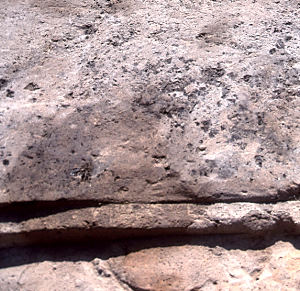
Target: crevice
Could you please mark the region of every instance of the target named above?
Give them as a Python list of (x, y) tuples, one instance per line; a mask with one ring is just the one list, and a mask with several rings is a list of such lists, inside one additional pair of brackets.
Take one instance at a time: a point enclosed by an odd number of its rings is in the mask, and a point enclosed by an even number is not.
[(299, 187), (285, 191), (278, 191), (278, 194), (273, 196), (262, 196), (242, 197), (235, 195), (226, 194), (226, 198), (216, 198), (216, 196), (197, 198), (197, 197), (168, 201), (170, 200), (152, 201), (135, 201), (137, 202), (125, 201), (121, 202), (107, 199), (105, 200), (75, 200), (61, 199), (54, 201), (24, 201), (8, 203), (0, 203), (0, 222), (19, 222), (33, 218), (45, 217), (54, 214), (71, 210), (93, 207), (99, 207), (110, 204), (115, 205), (133, 204), (144, 205), (158, 205), (175, 204), (200, 205), (207, 206), (219, 203), (227, 203), (225, 204), (240, 203), (271, 204), (269, 205), (285, 202), (300, 201), (300, 187)]
[(177, 226), (169, 225), (162, 226), (156, 225), (149, 227), (142, 225), (134, 227), (128, 226), (112, 226), (102, 226), (98, 224), (81, 225), (70, 227), (59, 225), (53, 228), (48, 228), (42, 224), (40, 229), (27, 230), (25, 229), (18, 232), (4, 232), (0, 233), (0, 248), (34, 245), (49, 245), (67, 243), (82, 243), (95, 242), (102, 243), (122, 239), (165, 236), (175, 235), (186, 236), (213, 235), (249, 235), (253, 237), (263, 237), (275, 235), (299, 235), (300, 231), (299, 224), (294, 219), (279, 216), (274, 223), (264, 225), (265, 218), (251, 216), (246, 219), (242, 219), (228, 224), (227, 221), (218, 223), (218, 225), (198, 226), (197, 224), (181, 225)]
[(5, 248), (25, 246), (48, 246), (64, 244), (82, 244), (92, 242), (104, 243), (109, 241), (113, 241), (121, 239), (148, 237), (153, 237), (175, 235), (187, 235), (187, 229), (183, 227), (165, 228), (140, 229), (134, 228), (108, 228), (98, 227), (92, 228), (81, 228), (47, 229), (16, 233), (4, 233), (0, 234), (0, 249)]
[(112, 268), (110, 269), (113, 274), (118, 281), (121, 286), (124, 285), (130, 290), (135, 291), (150, 291), (152, 290), (140, 288), (133, 285), (131, 283), (124, 279), (120, 277), (119, 273), (118, 272), (114, 272), (114, 271)]
[[(175, 246), (183, 246), (187, 245), (196, 246), (205, 246), (212, 249), (219, 247), (228, 250), (263, 250), (273, 245), (279, 241), (288, 242), (293, 245), (296, 249), (300, 249), (300, 241), (299, 236), (285, 236), (279, 235), (273, 236), (255, 237), (247, 235), (226, 235), (209, 235), (193, 236), (175, 235), (121, 239), (113, 242), (109, 241), (104, 242), (92, 240), (80, 243), (75, 242), (43, 245), (20, 247), (13, 247), (4, 249), (0, 249), (0, 268), (4, 268), (29, 264), (38, 262), (51, 261), (63, 262), (68, 261), (72, 262), (83, 261), (91, 261), (97, 258), (107, 261), (110, 258), (129, 255), (128, 254), (151, 248), (163, 248)], [(115, 274), (111, 267), (110, 271)]]
[(33, 218), (40, 218), (48, 216), (54, 214), (67, 211), (69, 210), (80, 209), (91, 207), (98, 207), (104, 204), (94, 200), (71, 200), (61, 199), (54, 201), (32, 201), (7, 203), (0, 205), (0, 222), (19, 222)]

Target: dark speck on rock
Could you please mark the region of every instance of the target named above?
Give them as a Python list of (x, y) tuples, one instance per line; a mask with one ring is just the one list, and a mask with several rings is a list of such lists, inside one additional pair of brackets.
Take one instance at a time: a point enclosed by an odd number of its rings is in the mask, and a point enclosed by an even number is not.
[(3, 165), (6, 166), (10, 165), (9, 164), (9, 160), (5, 159), (3, 161)]
[(243, 79), (245, 82), (249, 82), (252, 76), (250, 75), (245, 75), (244, 74)]
[(261, 167), (262, 167), (263, 161), (263, 159), (261, 155), (256, 155), (255, 157), (255, 161), (258, 166)]
[(201, 122), (202, 124), (201, 129), (206, 132), (208, 131), (210, 126), (211, 126), (211, 121), (210, 120), (206, 120)]
[(9, 98), (13, 98), (14, 96), (14, 91), (13, 91), (9, 89), (7, 89), (6, 92), (6, 96)]
[(0, 78), (0, 90), (5, 87), (7, 86), (8, 82), (6, 79)]
[(284, 45), (283, 39), (282, 41), (281, 39), (277, 41), (276, 46), (278, 49), (284, 49), (285, 47), (285, 43)]
[(34, 91), (40, 89), (40, 87), (35, 83), (31, 82), (24, 87), (25, 90)]

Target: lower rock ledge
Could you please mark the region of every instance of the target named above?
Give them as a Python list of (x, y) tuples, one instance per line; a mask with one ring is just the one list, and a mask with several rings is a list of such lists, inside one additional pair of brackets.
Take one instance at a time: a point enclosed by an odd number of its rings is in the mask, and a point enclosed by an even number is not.
[(22, 290), (35, 291), (70, 290), (133, 291), (137, 290), (158, 291), (183, 291), (264, 290), (299, 290), (300, 267), (299, 269), (300, 251), (300, 236), (251, 237), (247, 235), (202, 235), (200, 236), (173, 236), (169, 237), (161, 236), (155, 238), (120, 240), (103, 244), (93, 241), (77, 245), (73, 243), (50, 246), (19, 247), (0, 250), (0, 290)]
[(207, 206), (191, 204), (108, 204), (103, 206), (69, 210), (42, 217), (33, 218), (19, 222), (6, 221), (0, 223), (0, 247), (4, 247), (55, 242), (60, 241), (78, 241), (90, 239), (98, 239), (102, 241), (121, 238), (142, 236), (173, 235), (186, 235), (191, 234), (195, 235), (214, 234), (249, 234), (258, 236), (269, 233), (284, 234), (300, 234), (300, 202), (294, 201), (274, 204), (234, 203), (230, 204), (220, 203)]

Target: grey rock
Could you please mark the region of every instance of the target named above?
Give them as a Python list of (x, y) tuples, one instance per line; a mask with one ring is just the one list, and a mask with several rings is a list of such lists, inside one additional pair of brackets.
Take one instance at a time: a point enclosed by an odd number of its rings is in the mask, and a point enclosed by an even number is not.
[[(239, 201), (266, 202), (299, 198), (299, 74), (292, 66), (299, 63), (297, 27), (299, 19), (295, 14), (298, 8), (297, 1), (282, 1), (279, 5), (270, 0), (247, 3), (240, 1), (133, 1), (20, 1), (1, 1), (1, 24), (6, 29), (1, 32), (0, 45), (4, 49), (0, 61), (0, 74), (3, 85), (14, 92), (14, 98), (1, 97), (1, 159), (10, 163), (0, 168), (0, 203), (37, 200), (52, 201), (59, 199), (128, 202), (182, 201), (211, 202)], [(269, 51), (280, 39), (280, 51), (270, 56)], [(283, 38), (288, 33), (295, 36), (283, 45)]]
[(0, 5), (0, 164), (0, 290), (51, 290), (146, 290), (150, 291), (243, 290), (299, 290), (300, 178), (299, 102), (300, 98), (299, 1), (293, 0), (222, 1), (162, 0), (1, 0)]

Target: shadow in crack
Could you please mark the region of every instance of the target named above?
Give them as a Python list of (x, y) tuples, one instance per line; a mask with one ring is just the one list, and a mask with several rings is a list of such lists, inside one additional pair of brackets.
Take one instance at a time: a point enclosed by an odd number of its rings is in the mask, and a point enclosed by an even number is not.
[(96, 201), (92, 200), (79, 200), (81, 201), (72, 200), (60, 199), (55, 201), (37, 201), (19, 202), (15, 203), (7, 204), (0, 206), (0, 222), (16, 222), (18, 223), (29, 219), (36, 218), (40, 218), (66, 211), (70, 210), (87, 208), (88, 207), (99, 207), (100, 203)]
[(144, 238), (128, 239), (112, 241), (103, 243), (99, 243), (93, 239), (80, 244), (72, 243), (68, 243), (56, 245), (55, 244), (41, 247), (25, 247), (2, 249), (0, 251), (0, 268), (4, 268), (46, 261), (52, 261), (56, 262), (67, 261), (75, 262), (80, 261), (91, 261), (97, 258), (104, 260), (126, 255), (143, 250), (154, 248), (164, 248), (178, 246), (202, 246), (210, 248), (214, 248), (219, 247), (226, 250), (262, 250), (273, 245), (279, 241), (290, 242), (295, 248), (300, 250), (300, 236), (257, 237), (253, 237), (244, 235), (208, 235), (206, 236), (163, 236)]

